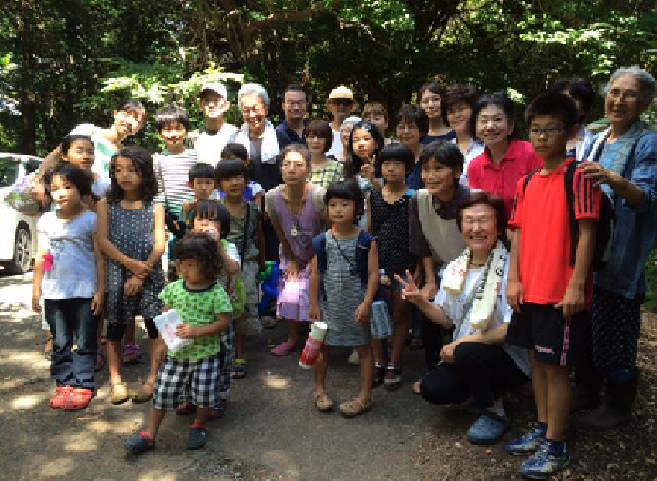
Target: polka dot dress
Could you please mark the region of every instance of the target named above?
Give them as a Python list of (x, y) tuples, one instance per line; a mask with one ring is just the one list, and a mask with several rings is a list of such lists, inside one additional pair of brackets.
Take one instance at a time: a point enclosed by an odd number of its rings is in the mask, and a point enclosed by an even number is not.
[[(105, 320), (111, 324), (124, 324), (135, 316), (140, 315), (149, 319), (161, 314), (164, 305), (158, 296), (164, 287), (164, 277), (161, 264), (157, 263), (153, 270), (144, 282), (142, 290), (135, 296), (125, 296), (124, 291), (124, 284), (134, 274), (123, 266), (107, 257), (107, 286), (108, 292), (105, 310)], [(117, 249), (130, 258), (142, 261), (147, 260), (153, 248), (153, 233), (154, 227), (153, 204), (148, 202), (140, 209), (124, 209), (120, 206), (120, 202), (114, 202), (109, 205), (108, 214), (108, 238)]]

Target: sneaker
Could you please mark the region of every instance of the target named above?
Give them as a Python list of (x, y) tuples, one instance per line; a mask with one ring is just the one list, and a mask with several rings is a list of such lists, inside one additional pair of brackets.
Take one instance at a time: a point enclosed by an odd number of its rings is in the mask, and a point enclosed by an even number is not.
[(467, 434), (467, 438), (470, 443), (477, 445), (489, 445), (494, 444), (502, 438), (509, 425), (507, 420), (493, 413), (486, 411), (481, 414), (481, 415), (469, 429)]
[(205, 446), (207, 442), (208, 434), (208, 430), (205, 428), (192, 426), (189, 430), (187, 443), (186, 448), (188, 450), (196, 450), (201, 448)]
[(126, 450), (131, 454), (136, 455), (143, 453), (154, 448), (154, 441), (151, 440), (146, 432), (141, 432), (135, 434), (131, 436), (126, 440), (124, 445)]
[(350, 365), (358, 366), (359, 364), (359, 354), (357, 350), (353, 350), (349, 356), (346, 362)]
[(376, 365), (375, 363), (373, 378), (373, 387), (378, 387), (382, 385), (383, 385), (386, 372), (386, 368), (384, 366)]
[(534, 453), (545, 441), (546, 432), (544, 427), (537, 426), (533, 430), (519, 438), (508, 443), (505, 448), (508, 453), (512, 455), (526, 455)]
[(524, 461), (519, 469), (519, 473), (526, 478), (543, 480), (541, 479), (547, 479), (564, 469), (569, 463), (569, 455), (564, 442), (562, 451), (560, 451), (551, 446), (551, 443), (545, 442), (535, 453)]
[(395, 390), (401, 387), (402, 383), (402, 377), (401, 368), (392, 365), (388, 365), (385, 374), (384, 383), (384, 387), (389, 390)]

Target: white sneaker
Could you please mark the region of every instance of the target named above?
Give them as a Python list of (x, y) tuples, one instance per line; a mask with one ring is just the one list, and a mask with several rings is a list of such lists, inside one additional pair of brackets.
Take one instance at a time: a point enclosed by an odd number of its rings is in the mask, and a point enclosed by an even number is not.
[(359, 354), (357, 350), (353, 350), (349, 357), (348, 358), (347, 362), (349, 365), (353, 365), (355, 366), (359, 365)]

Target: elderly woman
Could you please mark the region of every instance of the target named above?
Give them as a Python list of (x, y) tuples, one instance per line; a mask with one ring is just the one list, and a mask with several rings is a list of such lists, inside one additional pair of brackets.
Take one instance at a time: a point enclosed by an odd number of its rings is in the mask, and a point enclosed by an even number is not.
[(645, 265), (649, 255), (657, 244), (657, 136), (639, 117), (651, 104), (656, 88), (655, 78), (643, 69), (632, 67), (619, 69), (613, 73), (605, 91), (605, 113), (612, 126), (592, 138), (585, 147), (584, 171), (589, 178), (594, 180), (613, 201), (615, 216), (615, 225), (606, 266), (595, 275), (592, 314), (593, 363), (606, 380), (606, 398), (604, 404), (582, 419), (587, 425), (603, 429), (617, 426), (630, 419), (632, 406), (636, 396), (638, 371), (636, 367), (637, 348), (641, 318), (640, 307), (646, 292)]
[(429, 301), (415, 285), (408, 272), (407, 279), (396, 278), (403, 286), (402, 295), (409, 301), (419, 307), (430, 320), (446, 329), (453, 329), (453, 341), (441, 348), (439, 364), (423, 378), (420, 385), (421, 396), (428, 402), (439, 405), (463, 404), (470, 399), (479, 417), (468, 431), (467, 439), (474, 444), (493, 444), (502, 437), (508, 425), (501, 399), (503, 394), (528, 382), (529, 362), (526, 350), (504, 344), (507, 328), (513, 313), (504, 296), (509, 255), (502, 241), (506, 230), (506, 218), (503, 202), (484, 192), (473, 193), (460, 207), (457, 222), (467, 249), (445, 267), (440, 289), (433, 302)]
[(270, 101), (267, 91), (261, 84), (249, 83), (242, 86), (238, 93), (238, 103), (244, 122), (240, 129), (230, 141), (244, 145), (247, 150), (252, 168), (252, 180), (258, 183), (267, 191), (279, 185), (282, 181), (279, 166), (279, 157), (281, 140), (274, 126), (267, 118)]

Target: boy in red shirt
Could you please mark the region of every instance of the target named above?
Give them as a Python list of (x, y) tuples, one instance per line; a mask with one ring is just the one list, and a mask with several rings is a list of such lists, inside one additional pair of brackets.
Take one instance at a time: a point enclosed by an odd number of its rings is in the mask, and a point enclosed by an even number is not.
[[(564, 440), (571, 395), (568, 367), (573, 365), (577, 351), (582, 349), (592, 297), (592, 260), (602, 192), (577, 169), (573, 176), (574, 205), (569, 207), (566, 197), (565, 175), (567, 167), (576, 159), (565, 157), (567, 141), (577, 133), (577, 109), (572, 99), (562, 93), (545, 93), (535, 99), (525, 113), (530, 130), (530, 139), (537, 154), (542, 158), (543, 166), (526, 181), (523, 177), (518, 183), (512, 216), (509, 227), (514, 230), (507, 293), (508, 302), (515, 312), (508, 329), (506, 342), (533, 350), (532, 377), (539, 424), (533, 431), (507, 445), (507, 451), (515, 455), (532, 454), (520, 467), (519, 474), (535, 479), (545, 479), (563, 469), (570, 461)], [(574, 208), (577, 230), (571, 234), (569, 208)], [(573, 260), (570, 247), (576, 241)]]

